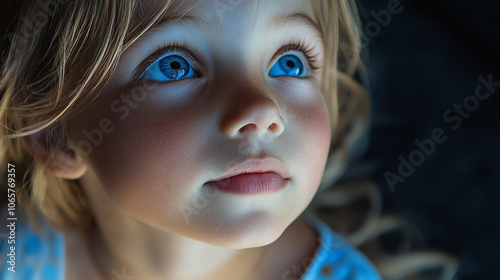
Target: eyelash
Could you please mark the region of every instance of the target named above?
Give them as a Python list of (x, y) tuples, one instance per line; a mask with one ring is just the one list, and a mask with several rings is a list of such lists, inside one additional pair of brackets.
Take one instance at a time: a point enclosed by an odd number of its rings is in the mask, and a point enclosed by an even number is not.
[[(174, 42), (168, 45), (163, 45), (143, 62), (140, 68), (139, 77), (143, 75), (147, 69), (159, 59), (167, 53), (178, 52), (185, 54), (190, 60), (198, 61), (197, 57), (199, 57), (197, 53), (192, 49), (188, 45), (186, 42)], [(314, 48), (309, 45), (303, 40), (290, 43), (281, 48), (278, 52), (278, 57), (290, 51), (295, 51), (302, 52), (306, 58), (306, 59), (313, 74), (317, 73), (321, 67), (321, 62), (319, 59), (319, 54), (314, 54)]]
[(139, 76), (142, 76), (149, 68), (152, 65), (159, 59), (169, 53), (178, 52), (183, 54), (187, 56), (191, 60), (198, 61), (197, 57), (198, 57), (197, 53), (188, 46), (186, 42), (174, 42), (168, 45), (164, 45), (159, 48), (150, 56), (143, 62), (138, 72), (140, 73)]
[(278, 57), (279, 57), (285, 53), (293, 50), (295, 51), (302, 52), (306, 58), (306, 59), (313, 74), (317, 72), (321, 69), (321, 62), (319, 58), (319, 54), (318, 53), (314, 54), (314, 49), (311, 45), (306, 43), (307, 42), (300, 40), (302, 41), (298, 41), (292, 42), (284, 46), (278, 53)]

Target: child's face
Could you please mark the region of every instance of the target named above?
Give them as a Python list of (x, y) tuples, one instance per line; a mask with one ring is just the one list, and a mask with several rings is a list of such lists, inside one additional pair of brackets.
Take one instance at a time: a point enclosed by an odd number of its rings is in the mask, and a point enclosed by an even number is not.
[[(299, 50), (289, 50), (282, 54), (283, 47), (293, 42), (304, 42), (322, 67), (324, 47), (321, 36), (302, 16), (272, 24), (278, 18), (286, 14), (300, 13), (314, 19), (310, 6), (300, 0), (283, 0), (263, 1), (258, 16), (254, 11), (255, 1), (175, 1), (167, 16), (182, 12), (195, 3), (199, 3), (186, 14), (192, 17), (175, 25), (169, 24), (160, 26), (146, 34), (123, 54), (111, 82), (89, 106), (70, 122), (69, 135), (71, 144), (83, 158), (88, 170), (79, 181), (89, 194), (97, 188), (103, 190), (111, 200), (113, 206), (123, 210), (134, 218), (161, 229), (219, 246), (239, 248), (261, 246), (276, 240), (288, 225), (304, 211), (316, 192), (322, 177), (330, 144), (330, 126), (327, 107), (320, 91), (321, 71), (313, 72), (304, 53)], [(275, 193), (248, 195), (229, 194), (207, 189), (205, 183), (216, 179), (236, 162), (262, 155), (267, 155), (281, 160), (289, 171), (290, 181), (286, 187)], [(185, 42), (196, 54), (194, 59), (183, 49), (175, 49), (150, 59), (151, 67), (145, 67), (145, 61), (160, 48), (175, 42)], [(155, 1), (143, 1), (145, 13), (152, 13), (160, 5)], [(144, 79), (159, 81), (145, 83), (134, 78), (134, 70)], [(202, 23), (192, 18), (201, 18)]]

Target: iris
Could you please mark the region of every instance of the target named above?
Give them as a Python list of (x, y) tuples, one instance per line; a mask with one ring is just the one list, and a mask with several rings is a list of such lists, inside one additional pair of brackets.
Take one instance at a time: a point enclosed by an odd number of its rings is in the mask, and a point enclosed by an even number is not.
[(186, 59), (178, 55), (170, 55), (163, 58), (156, 62), (144, 73), (144, 77), (150, 80), (159, 81), (172, 81), (184, 79), (191, 78), (195, 76), (195, 72)]
[(306, 75), (304, 67), (302, 63), (298, 57), (294, 55), (288, 54), (290, 55), (285, 55), (278, 59), (276, 63), (270, 71), (269, 75), (272, 77), (284, 76), (301, 77), (305, 77)]

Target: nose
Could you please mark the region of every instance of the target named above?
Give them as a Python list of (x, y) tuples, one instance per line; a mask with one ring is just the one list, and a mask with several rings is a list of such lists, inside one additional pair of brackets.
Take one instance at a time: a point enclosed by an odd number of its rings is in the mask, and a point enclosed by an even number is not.
[(285, 127), (285, 123), (280, 114), (278, 107), (275, 102), (265, 95), (253, 92), (245, 94), (236, 95), (236, 101), (230, 105), (229, 111), (222, 117), (221, 126), (221, 130), (228, 138), (255, 137), (261, 138), (266, 137), (277, 137), (283, 133)]

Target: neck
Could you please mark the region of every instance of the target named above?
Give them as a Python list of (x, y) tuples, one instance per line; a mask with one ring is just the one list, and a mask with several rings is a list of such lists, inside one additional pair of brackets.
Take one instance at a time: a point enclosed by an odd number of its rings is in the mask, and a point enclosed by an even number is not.
[(233, 249), (217, 247), (177, 235), (168, 233), (158, 229), (145, 226), (139, 228), (114, 226), (113, 228), (105, 225), (92, 232), (92, 237), (88, 239), (91, 255), (105, 279), (117, 278), (115, 273), (133, 276), (143, 279), (225, 279), (220, 275), (241, 275), (241, 279), (247, 278), (242, 274), (250, 274), (258, 264), (265, 251), (265, 247), (245, 249)]

